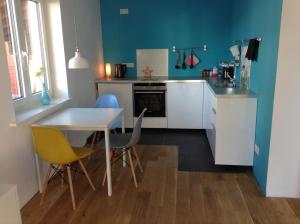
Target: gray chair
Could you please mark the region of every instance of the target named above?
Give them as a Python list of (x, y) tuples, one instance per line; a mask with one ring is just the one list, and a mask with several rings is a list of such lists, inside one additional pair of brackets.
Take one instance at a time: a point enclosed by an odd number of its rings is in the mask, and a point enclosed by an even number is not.
[[(132, 133), (120, 134), (114, 134), (110, 136), (111, 158), (111, 162), (112, 166), (118, 161), (123, 159), (123, 155), (127, 153), (129, 161), (129, 165), (127, 161), (125, 162), (130, 166), (135, 185), (135, 187), (138, 187), (135, 172), (135, 167), (133, 164), (133, 159), (135, 159), (138, 166), (141, 172), (143, 172), (143, 170), (137, 153), (135, 147), (135, 145), (139, 142), (141, 134), (141, 128), (143, 116), (147, 109), (145, 108), (139, 116), (135, 125)], [(102, 183), (103, 187), (104, 186), (106, 178), (106, 171), (105, 171)]]

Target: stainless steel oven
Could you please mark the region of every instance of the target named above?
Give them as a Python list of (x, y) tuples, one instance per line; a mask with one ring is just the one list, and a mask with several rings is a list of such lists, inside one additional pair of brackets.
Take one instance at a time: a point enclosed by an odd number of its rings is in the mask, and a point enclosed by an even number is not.
[(141, 112), (142, 112), (143, 108), (147, 108), (147, 110), (144, 116), (147, 117), (166, 117), (166, 84), (164, 83), (159, 83), (153, 82), (155, 83), (136, 83), (133, 85), (134, 97), (134, 117), (138, 117)]

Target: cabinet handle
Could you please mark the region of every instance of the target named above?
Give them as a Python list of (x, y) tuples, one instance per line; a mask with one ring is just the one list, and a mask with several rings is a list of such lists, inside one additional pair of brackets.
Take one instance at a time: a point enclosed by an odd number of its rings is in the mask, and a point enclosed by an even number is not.
[(215, 108), (212, 108), (212, 111), (215, 115), (216, 113), (216, 112)]

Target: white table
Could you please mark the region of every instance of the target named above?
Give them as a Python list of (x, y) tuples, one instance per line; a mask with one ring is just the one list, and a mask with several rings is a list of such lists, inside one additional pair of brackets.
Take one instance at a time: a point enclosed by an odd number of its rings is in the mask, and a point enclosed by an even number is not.
[[(86, 131), (105, 131), (105, 141), (106, 161), (107, 177), (107, 181), (108, 195), (111, 196), (112, 194), (111, 170), (110, 155), (110, 151), (109, 138), (110, 128), (117, 118), (121, 116), (122, 118), (122, 133), (125, 133), (124, 117), (123, 108), (70, 108), (63, 110), (49, 116), (44, 119), (33, 125), (40, 126), (47, 126), (59, 128), (61, 130)], [(39, 182), (40, 182), (40, 174), (39, 170), (38, 159), (37, 160), (37, 167)], [(41, 191), (41, 183), (39, 184), (40, 189)]]

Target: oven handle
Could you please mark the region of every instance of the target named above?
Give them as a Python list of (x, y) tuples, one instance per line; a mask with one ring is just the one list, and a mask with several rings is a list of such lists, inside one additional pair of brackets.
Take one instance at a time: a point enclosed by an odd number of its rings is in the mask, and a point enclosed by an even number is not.
[(144, 93), (148, 94), (147, 93), (151, 94), (155, 93), (153, 94), (162, 94), (166, 92), (164, 91), (134, 91), (135, 94), (146, 94)]

